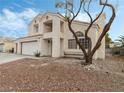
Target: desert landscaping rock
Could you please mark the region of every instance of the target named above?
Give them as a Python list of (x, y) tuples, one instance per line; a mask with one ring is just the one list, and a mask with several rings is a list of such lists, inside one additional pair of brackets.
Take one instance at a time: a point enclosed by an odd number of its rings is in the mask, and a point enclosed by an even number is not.
[[(123, 75), (122, 70), (124, 67), (124, 61), (122, 57), (121, 59), (110, 57), (105, 60), (106, 61), (100, 60), (94, 60), (93, 64), (88, 66), (81, 66), (80, 63), (81, 60), (68, 58), (57, 58), (59, 59), (52, 58), (32, 59), (28, 58), (5, 64), (0, 65), (0, 91), (9, 91), (13, 92), (14, 91), (25, 92), (29, 91), (33, 92), (46, 91), (58, 91), (62, 92), (67, 91), (71, 92), (76, 91), (124, 91), (124, 73)], [(111, 68), (111, 69), (109, 68), (110, 66)], [(112, 62), (117, 62), (115, 63)], [(118, 63), (118, 67), (117, 65)]]

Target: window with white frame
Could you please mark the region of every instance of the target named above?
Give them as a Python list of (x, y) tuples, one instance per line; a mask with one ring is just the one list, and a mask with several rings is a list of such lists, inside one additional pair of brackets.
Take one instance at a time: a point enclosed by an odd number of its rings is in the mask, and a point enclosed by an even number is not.
[(84, 46), (85, 49), (88, 49), (89, 47), (89, 40), (84, 38), (80, 38), (79, 40), (81, 45)]
[(75, 39), (69, 39), (68, 42), (68, 48), (71, 49), (77, 49), (77, 44)]
[[(81, 31), (77, 31), (79, 32), (76, 32), (76, 36), (77, 36), (81, 45), (84, 46), (85, 49), (88, 49), (89, 47), (89, 40), (87, 38), (86, 40), (82, 32)], [(75, 39), (69, 39), (68, 42), (68, 48), (71, 49), (80, 49), (77, 44)]]

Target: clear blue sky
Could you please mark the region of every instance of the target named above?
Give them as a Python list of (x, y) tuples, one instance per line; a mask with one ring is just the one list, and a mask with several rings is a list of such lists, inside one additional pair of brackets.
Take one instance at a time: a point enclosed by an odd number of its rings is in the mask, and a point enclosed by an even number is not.
[[(50, 11), (55, 12), (57, 11), (54, 6), (55, 0), (0, 0), (0, 36), (2, 36), (21, 37), (26, 36), (28, 32), (28, 25), (30, 22), (38, 13), (43, 12)], [(124, 28), (123, 30), (124, 24), (124, 6), (124, 0), (118, 0), (118, 5), (117, 16), (113, 24), (109, 33), (111, 37), (113, 40), (117, 39), (120, 35), (124, 35)], [(109, 10), (107, 10), (108, 16), (110, 15)], [(78, 6), (76, 2), (75, 3), (75, 7)], [(117, 0), (110, 0), (114, 2)], [(96, 7), (96, 11), (98, 10)], [(108, 20), (108, 17), (107, 18)]]

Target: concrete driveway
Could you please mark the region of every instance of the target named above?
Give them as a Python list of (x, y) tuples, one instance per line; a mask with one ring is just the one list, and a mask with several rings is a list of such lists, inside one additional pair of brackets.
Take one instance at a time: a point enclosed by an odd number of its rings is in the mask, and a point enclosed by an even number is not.
[(0, 64), (2, 64), (10, 62), (21, 59), (26, 58), (28, 58), (28, 56), (25, 56), (13, 54), (4, 53), (0, 53)]

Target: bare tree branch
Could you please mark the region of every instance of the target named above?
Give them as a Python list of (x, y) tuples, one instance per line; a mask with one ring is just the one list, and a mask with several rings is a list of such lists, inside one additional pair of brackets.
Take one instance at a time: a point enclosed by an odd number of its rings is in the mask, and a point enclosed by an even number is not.
[[(107, 4), (107, 0), (106, 1), (101, 11), (96, 18), (92, 21), (91, 22), (86, 31), (85, 35), (87, 38), (88, 34), (88, 33), (90, 29), (94, 23), (95, 22), (97, 21), (103, 12), (105, 8), (105, 4)], [(102, 0), (100, 0), (100, 1), (101, 1)]]
[(67, 9), (73, 16), (74, 18), (75, 15), (73, 11), (69, 9)]
[[(89, 12), (89, 7), (88, 9), (87, 11), (85, 7), (86, 2), (83, 3), (83, 7), (84, 13), (85, 11), (90, 18), (90, 22), (94, 21), (93, 20), (93, 19), (90, 13)], [(90, 4), (91, 0), (90, 0), (88, 6), (88, 8)]]
[[(92, 0), (91, 0), (88, 2), (88, 6), (87, 11), (85, 7), (86, 2), (84, 2), (83, 7), (84, 12), (87, 12), (85, 13), (89, 16), (90, 20), (91, 27), (93, 25), (91, 24), (93, 20), (93, 19), (89, 11), (90, 5)], [(85, 39), (88, 39), (89, 41), (88, 54), (89, 55), (91, 51), (92, 45), (92, 41), (90, 37), (86, 36), (86, 34), (85, 35)], [(84, 32), (86, 33), (86, 31)], [(90, 26), (89, 25), (89, 27), (90, 27)], [(88, 30), (88, 29), (87, 28), (87, 30)]]
[(90, 3), (91, 5), (92, 0), (90, 0), (88, 4), (88, 9), (87, 9), (89, 13), (90, 7)]
[(75, 32), (72, 28), (71, 26), (72, 24), (68, 18), (68, 26), (70, 31), (71, 31), (75, 38), (77, 43), (83, 52), (85, 57), (86, 56), (87, 56), (86, 50), (85, 50), (84, 46), (81, 45), (79, 41), (77, 36), (76, 36)]
[(71, 24), (73, 20), (77, 17), (81, 10), (83, 2), (85, 1), (83, 0), (81, 0), (80, 3), (80, 4), (79, 8), (77, 12), (73, 17), (70, 22)]
[[(103, 6), (102, 9), (98, 15), (95, 19), (93, 19), (90, 13), (90, 7), (92, 0), (89, 0), (87, 9), (85, 8), (85, 4), (86, 4), (85, 0), (81, 0), (79, 7), (79, 8), (76, 14), (74, 14), (74, 12), (70, 10), (68, 11), (72, 12), (70, 13), (74, 15), (72, 16), (74, 17), (70, 18), (68, 16), (67, 20), (69, 29), (75, 38), (76, 41), (80, 48), (84, 54), (85, 60), (86, 60), (86, 64), (90, 64), (92, 63), (92, 59), (94, 54), (99, 47), (100, 47), (102, 39), (103, 39), (105, 35), (109, 30), (111, 26), (111, 24), (112, 24), (114, 20), (116, 15), (115, 16), (115, 11), (114, 7), (110, 4), (107, 3), (108, 0), (105, 1), (105, 3), (102, 2), (102, 0), (99, 0), (99, 4)], [(88, 50), (87, 52), (84, 46), (84, 45), (81, 44), (75, 32), (72, 27), (72, 23), (79, 14), (81, 10), (83, 4), (83, 8), (84, 12), (86, 12), (90, 19), (90, 23), (85, 32), (85, 40), (88, 39), (89, 41), (89, 45)], [(103, 29), (103, 30), (98, 39), (95, 46), (94, 46), (92, 50), (92, 42), (91, 37), (88, 36), (88, 32), (89, 32), (94, 23), (95, 22), (99, 19), (103, 12), (106, 6), (107, 7), (108, 7), (112, 9), (112, 15), (109, 20), (108, 22)]]
[(100, 0), (100, 5), (103, 5), (108, 7), (111, 8), (112, 11), (112, 15), (108, 22), (105, 26), (96, 44), (91, 53), (91, 56), (93, 56), (97, 49), (100, 47), (101, 43), (102, 40), (105, 35), (109, 30), (111, 26), (111, 25), (113, 22), (116, 16), (115, 11), (115, 7), (114, 9), (113, 5), (109, 4), (104, 3), (106, 4), (102, 3), (102, 1)]

